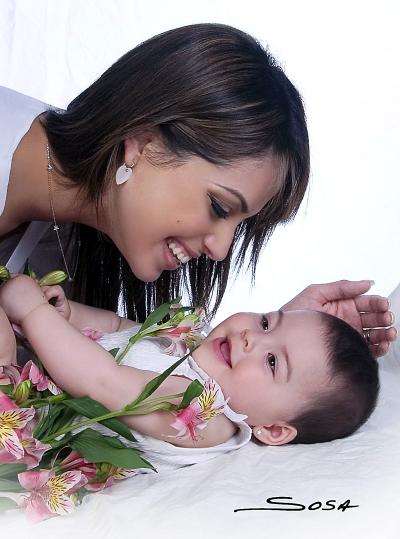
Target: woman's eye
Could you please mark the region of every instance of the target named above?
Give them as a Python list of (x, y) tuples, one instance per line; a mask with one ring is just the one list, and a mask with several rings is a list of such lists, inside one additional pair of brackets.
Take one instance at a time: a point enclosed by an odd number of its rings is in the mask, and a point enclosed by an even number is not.
[(261, 318), (261, 326), (264, 331), (267, 331), (269, 328), (269, 321), (267, 316), (266, 315), (262, 315)]
[(219, 218), (227, 219), (229, 212), (222, 207), (222, 206), (216, 199), (209, 195), (209, 196), (211, 203), (211, 207), (215, 215)]
[(273, 373), (275, 373), (276, 364), (276, 360), (275, 356), (272, 353), (268, 353), (267, 356), (267, 362)]

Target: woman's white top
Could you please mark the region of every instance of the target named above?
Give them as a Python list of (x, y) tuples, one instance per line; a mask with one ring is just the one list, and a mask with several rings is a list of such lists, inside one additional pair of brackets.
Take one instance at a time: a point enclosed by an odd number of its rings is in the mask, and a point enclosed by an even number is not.
[(6, 199), (12, 158), (14, 152), (22, 138), (29, 129), (34, 119), (40, 114), (49, 108), (47, 104), (7, 88), (0, 86), (0, 123), (1, 127), (0, 132), (0, 216), (3, 212)]
[[(138, 441), (138, 447), (144, 451), (144, 456), (159, 472), (174, 469), (208, 460), (221, 454), (241, 448), (251, 440), (252, 430), (244, 420), (247, 417), (237, 413), (226, 404), (224, 413), (237, 427), (236, 433), (227, 441), (217, 446), (206, 448), (184, 448), (175, 446), (167, 442), (150, 437), (133, 431), (134, 436)], [(168, 355), (163, 352), (164, 346), (162, 339), (152, 338), (145, 338), (138, 341), (129, 351), (124, 359), (123, 364), (157, 373), (161, 373), (170, 366), (177, 361), (177, 357)], [(109, 351), (115, 348), (124, 349), (130, 337), (137, 332), (138, 326), (119, 332), (106, 334), (96, 342)], [(191, 380), (198, 380), (203, 383), (208, 379), (208, 375), (197, 365), (193, 358), (189, 357), (173, 371), (173, 375), (183, 376)], [(171, 424), (174, 417), (171, 416)], [(128, 442), (123, 438), (124, 443)]]
[[(34, 221), (15, 230), (0, 239), (0, 264), (7, 265), (10, 271), (16, 272), (22, 269), (28, 257), (32, 267), (39, 276), (51, 270), (63, 268), (62, 260), (54, 231), (50, 227), (50, 223), (39, 221)], [(14, 152), (23, 137), (27, 132), (36, 117), (51, 107), (43, 102), (10, 89), (0, 86), (0, 215), (4, 212), (10, 176), (11, 165)], [(63, 225), (60, 232), (64, 238), (69, 232), (69, 225)], [(46, 162), (44, 153), (43, 162), (45, 167)]]

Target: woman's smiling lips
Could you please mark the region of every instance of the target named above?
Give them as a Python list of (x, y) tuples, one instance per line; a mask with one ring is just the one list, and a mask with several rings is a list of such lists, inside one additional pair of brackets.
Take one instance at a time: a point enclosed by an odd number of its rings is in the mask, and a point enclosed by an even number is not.
[(163, 247), (165, 263), (165, 268), (163, 269), (169, 270), (173, 270), (177, 269), (180, 265), (180, 263), (170, 250), (167, 244), (167, 242), (164, 242)]
[(217, 338), (213, 340), (213, 348), (218, 358), (226, 364), (230, 368), (232, 368), (231, 359), (231, 348), (230, 344), (229, 339), (225, 338)]

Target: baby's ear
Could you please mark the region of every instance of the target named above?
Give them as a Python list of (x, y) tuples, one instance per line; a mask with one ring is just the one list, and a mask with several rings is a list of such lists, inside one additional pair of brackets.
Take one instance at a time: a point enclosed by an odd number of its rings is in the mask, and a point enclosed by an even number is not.
[(276, 423), (271, 425), (257, 426), (253, 427), (253, 435), (261, 442), (267, 445), (283, 445), (288, 443), (292, 441), (297, 435), (297, 429), (294, 427), (286, 423)]

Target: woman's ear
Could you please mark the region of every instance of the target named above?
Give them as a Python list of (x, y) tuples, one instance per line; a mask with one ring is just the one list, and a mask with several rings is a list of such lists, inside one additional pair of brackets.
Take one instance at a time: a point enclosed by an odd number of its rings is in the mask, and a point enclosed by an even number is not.
[(253, 427), (253, 434), (257, 440), (266, 445), (283, 445), (288, 443), (292, 441), (297, 435), (297, 429), (294, 427), (285, 423), (276, 423), (271, 425), (257, 426)]
[(142, 134), (129, 137), (124, 140), (124, 150), (125, 148), (124, 157), (125, 163), (129, 164), (133, 163), (137, 163), (140, 158), (143, 154), (144, 150), (147, 145), (152, 143), (159, 144), (159, 136), (156, 130), (152, 131), (149, 131)]

